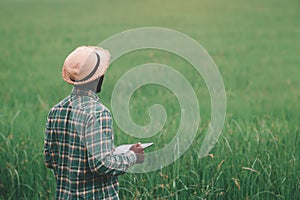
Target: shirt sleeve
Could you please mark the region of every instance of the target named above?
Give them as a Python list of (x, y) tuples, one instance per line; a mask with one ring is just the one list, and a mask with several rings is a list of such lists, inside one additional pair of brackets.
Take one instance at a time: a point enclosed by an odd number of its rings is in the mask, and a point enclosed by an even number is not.
[(112, 118), (110, 112), (105, 110), (106, 111), (101, 112), (99, 116), (94, 116), (90, 119), (85, 131), (84, 142), (88, 152), (88, 161), (91, 171), (96, 172), (101, 174), (118, 175), (123, 173), (131, 166), (136, 163), (136, 156), (133, 151), (129, 151), (124, 154), (118, 155), (113, 155), (113, 141)]
[(44, 148), (44, 158), (45, 166), (48, 168), (54, 169), (57, 165), (57, 164), (55, 161), (55, 156), (57, 156), (58, 149), (56, 143), (56, 142), (54, 139), (54, 135), (50, 129), (50, 124), (49, 124), (51, 120), (50, 119), (49, 114), (48, 116), (45, 131)]

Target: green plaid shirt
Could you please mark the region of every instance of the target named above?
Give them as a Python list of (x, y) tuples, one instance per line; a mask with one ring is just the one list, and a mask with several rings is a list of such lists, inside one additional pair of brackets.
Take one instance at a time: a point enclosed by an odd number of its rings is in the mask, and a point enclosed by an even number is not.
[(124, 154), (118, 155), (113, 155), (114, 142), (112, 124), (112, 118), (109, 110), (101, 104), (99, 99), (93, 91), (73, 89), (72, 93), (51, 109), (48, 115), (46, 127), (46, 134), (44, 144), (44, 154), (46, 167), (53, 169), (56, 180), (56, 199), (118, 199), (118, 191), (119, 187), (118, 180), (118, 175), (122, 174), (131, 166), (136, 162), (136, 157), (134, 152), (130, 151)]

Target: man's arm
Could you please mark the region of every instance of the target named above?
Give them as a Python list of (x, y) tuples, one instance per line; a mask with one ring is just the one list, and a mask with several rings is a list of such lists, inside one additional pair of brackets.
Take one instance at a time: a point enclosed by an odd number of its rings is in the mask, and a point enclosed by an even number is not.
[(53, 139), (53, 135), (49, 127), (49, 118), (48, 116), (48, 120), (46, 124), (45, 134), (44, 145), (44, 161), (47, 168), (49, 168), (53, 169), (56, 165), (55, 161), (54, 160), (54, 156), (55, 156), (53, 151), (55, 151), (55, 147)]
[(118, 175), (124, 173), (128, 168), (136, 163), (137, 159), (135, 153), (131, 150), (124, 154), (118, 155), (113, 155), (113, 140), (112, 119), (111, 114), (107, 111), (102, 111), (99, 116), (94, 116), (94, 118), (89, 120), (89, 123), (85, 132), (84, 142), (88, 152), (88, 160), (91, 171), (103, 174)]

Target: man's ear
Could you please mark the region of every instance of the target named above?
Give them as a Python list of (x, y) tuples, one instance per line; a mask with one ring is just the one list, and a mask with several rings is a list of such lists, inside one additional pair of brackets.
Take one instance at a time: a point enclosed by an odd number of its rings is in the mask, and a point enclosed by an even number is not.
[(96, 90), (96, 93), (100, 93), (101, 91), (104, 78), (104, 75), (102, 75), (99, 79)]

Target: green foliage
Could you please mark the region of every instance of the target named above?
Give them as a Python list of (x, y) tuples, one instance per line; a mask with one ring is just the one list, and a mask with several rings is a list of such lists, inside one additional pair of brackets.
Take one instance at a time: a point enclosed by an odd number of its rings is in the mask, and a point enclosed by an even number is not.
[[(142, 174), (126, 174), (120, 178), (120, 199), (274, 199), (297, 199), (300, 195), (300, 169), (299, 154), (300, 134), (299, 121), (300, 99), (299, 58), (300, 46), (299, 1), (295, 0), (283, 1), (279, 0), (229, 1), (203, 1), (193, 0), (184, 2), (179, 0), (165, 1), (101, 1), (16, 1), (0, 0), (0, 7), (0, 81), (0, 199), (53, 199), (55, 188), (55, 181), (52, 172), (45, 168), (43, 161), (43, 142), (46, 117), (50, 107), (69, 94), (71, 87), (63, 82), (60, 76), (62, 64), (67, 54), (79, 45), (96, 45), (111, 35), (132, 28), (148, 26), (166, 27), (180, 31), (190, 36), (203, 45), (217, 64), (223, 77), (227, 95), (227, 117), (223, 132), (217, 144), (207, 157), (198, 160), (198, 153), (210, 119), (210, 97), (203, 80), (185, 60), (169, 53), (156, 50), (142, 50), (125, 55), (112, 64), (105, 79), (103, 91), (100, 96), (105, 105), (110, 107), (111, 93), (116, 82), (124, 73), (133, 67), (144, 63), (155, 62), (172, 66), (187, 78), (197, 93), (202, 119), (197, 137), (187, 152), (179, 159), (171, 165), (154, 172)], [(130, 111), (135, 122), (141, 125), (149, 123), (148, 108), (155, 103), (162, 104), (169, 115), (165, 126), (157, 135), (144, 140), (156, 142), (151, 151), (160, 148), (171, 140), (178, 128), (180, 120), (180, 108), (175, 96), (167, 89), (157, 86), (146, 85), (135, 92), (131, 99)], [(136, 142), (137, 138), (130, 137), (122, 132), (115, 123), (115, 133), (116, 143)]]

